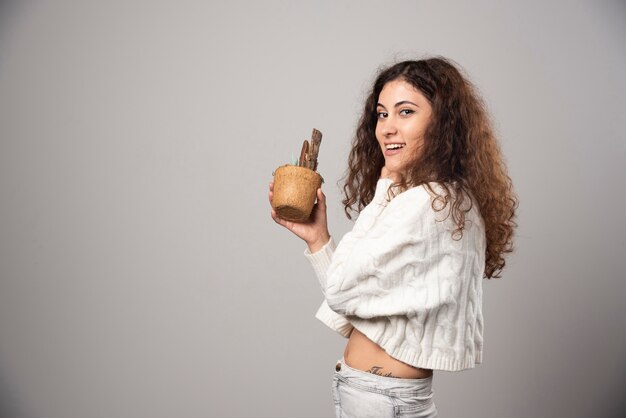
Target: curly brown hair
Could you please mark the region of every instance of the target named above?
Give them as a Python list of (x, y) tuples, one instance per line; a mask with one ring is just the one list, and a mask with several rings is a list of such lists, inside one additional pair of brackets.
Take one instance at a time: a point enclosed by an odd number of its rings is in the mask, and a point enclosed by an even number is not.
[[(499, 278), (505, 265), (504, 255), (513, 251), (513, 231), (516, 226), (515, 211), (519, 204), (485, 105), (472, 84), (449, 59), (440, 56), (421, 60), (401, 62), (380, 71), (366, 100), (349, 156), (348, 168), (344, 178), (344, 209), (347, 216), (351, 220), (350, 212), (359, 212), (372, 200), (385, 160), (375, 134), (377, 119), (376, 106), (381, 92), (386, 83), (396, 80), (406, 81), (422, 93), (432, 106), (432, 117), (424, 135), (424, 151), (414, 159), (403, 178), (396, 184), (402, 191), (411, 186), (424, 184), (435, 197), (432, 203), (433, 210), (441, 211), (451, 202), (450, 213), (457, 228), (453, 233), (453, 239), (462, 239), (466, 214), (475, 200), (485, 224), (487, 245), (484, 278)], [(445, 196), (435, 192), (429, 183), (436, 183), (445, 190)], [(466, 195), (470, 200), (469, 208), (462, 207)], [(437, 200), (441, 204), (435, 208)]]

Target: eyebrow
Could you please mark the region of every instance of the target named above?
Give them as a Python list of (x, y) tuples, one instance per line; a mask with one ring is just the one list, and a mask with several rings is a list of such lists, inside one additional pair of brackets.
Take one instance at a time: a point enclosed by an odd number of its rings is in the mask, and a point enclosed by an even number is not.
[[(405, 104), (409, 104), (413, 105), (417, 107), (421, 107), (416, 104), (410, 101), (404, 100), (395, 104), (394, 107), (398, 107)], [(380, 103), (376, 103), (378, 104), (376, 105), (386, 109), (385, 106)]]

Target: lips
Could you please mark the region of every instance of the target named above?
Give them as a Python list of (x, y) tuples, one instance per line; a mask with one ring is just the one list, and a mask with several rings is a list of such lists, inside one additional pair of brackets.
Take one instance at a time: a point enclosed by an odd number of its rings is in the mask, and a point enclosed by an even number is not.
[(384, 156), (392, 156), (401, 153), (401, 150), (405, 147), (406, 143), (386, 143), (385, 146)]

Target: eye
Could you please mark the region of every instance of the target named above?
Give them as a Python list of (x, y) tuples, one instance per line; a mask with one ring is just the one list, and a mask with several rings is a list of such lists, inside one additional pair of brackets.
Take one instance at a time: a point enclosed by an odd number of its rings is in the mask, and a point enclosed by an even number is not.
[(414, 113), (414, 110), (410, 109), (402, 109), (399, 113), (404, 116), (406, 116), (410, 114)]
[(380, 119), (387, 117), (389, 115), (386, 112), (380, 111), (378, 112), (377, 113), (377, 117)]

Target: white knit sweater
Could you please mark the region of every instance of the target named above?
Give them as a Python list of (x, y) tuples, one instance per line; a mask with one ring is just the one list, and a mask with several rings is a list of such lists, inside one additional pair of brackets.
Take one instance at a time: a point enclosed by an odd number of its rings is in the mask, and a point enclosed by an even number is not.
[[(374, 199), (361, 212), (351, 231), (345, 235), (337, 247), (332, 239), (319, 251), (312, 253), (307, 249), (304, 253), (311, 263), (323, 289), (325, 299), (315, 317), (347, 338), (354, 326), (393, 357), (414, 367), (454, 371), (471, 368), (482, 361), (483, 338), (482, 279), (484, 274), (486, 243), (484, 223), (475, 201), (466, 216), (466, 226), (461, 240), (454, 240), (451, 233), (455, 226), (449, 211), (451, 203), (442, 211), (436, 213), (431, 206), (433, 199), (423, 185), (409, 189), (388, 201), (387, 192), (392, 182), (388, 179), (380, 179), (377, 184)], [(435, 191), (443, 190), (434, 183), (430, 183)]]

